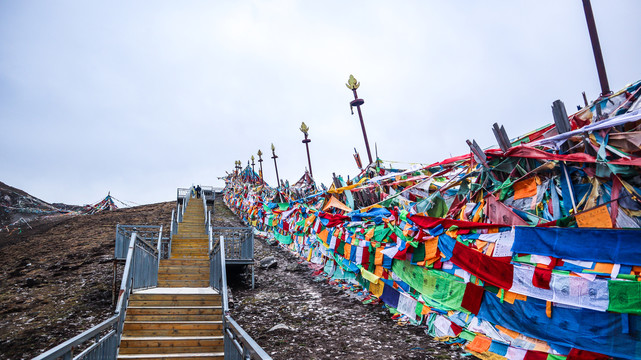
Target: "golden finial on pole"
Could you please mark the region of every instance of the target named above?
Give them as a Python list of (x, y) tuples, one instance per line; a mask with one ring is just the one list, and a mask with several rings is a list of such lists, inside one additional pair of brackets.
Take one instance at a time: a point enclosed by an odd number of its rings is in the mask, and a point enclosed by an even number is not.
[(368, 165), (373, 162), (371, 152), (368, 141), (364, 123), (362, 114), (360, 106), (364, 104), (364, 100), (359, 98), (356, 90), (359, 88), (360, 84), (354, 77), (353, 75), (350, 75), (348, 82), (346, 85), (353, 92), (354, 98), (350, 103), (350, 107), (353, 116), (353, 106), (357, 107), (358, 114), (367, 151), (368, 155), (369, 163)]
[(306, 147), (308, 162), (310, 176), (313, 178), (310, 155), (309, 150), (309, 142), (312, 142), (311, 141), (308, 137), (309, 133), (308, 135), (309, 128), (303, 121), (301, 124), (300, 131), (303, 132), (305, 138), (301, 141), (306, 145)]
[[(279, 157), (275, 154), (275, 147), (273, 143), (271, 145), (272, 152), (273, 154), (272, 159), (274, 160), (276, 176), (277, 178), (277, 184), (276, 188), (278, 189), (280, 186), (279, 174), (278, 172), (277, 163), (276, 159)], [(280, 200), (280, 196), (279, 194), (279, 198)]]
[(303, 121), (301, 124), (300, 131), (304, 133), (306, 135), (308, 135), (309, 128)]
[(350, 76), (347, 84), (345, 85), (351, 90), (355, 90), (359, 88), (360, 84), (354, 77), (354, 76), (350, 74)]
[(264, 184), (263, 174), (262, 165), (263, 160), (262, 157), (262, 151), (259, 149), (257, 153), (258, 157), (259, 157), (258, 161), (260, 166), (260, 174), (261, 184)]

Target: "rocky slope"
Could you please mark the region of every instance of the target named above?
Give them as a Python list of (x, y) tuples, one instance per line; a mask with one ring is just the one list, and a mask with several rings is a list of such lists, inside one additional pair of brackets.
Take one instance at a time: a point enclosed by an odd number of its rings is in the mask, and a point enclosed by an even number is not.
[(138, 224), (161, 225), (168, 229), (172, 209), (176, 202), (168, 202), (104, 212), (93, 215), (70, 216), (60, 215), (30, 222), (31, 228), (24, 226), (18, 231), (0, 232), (0, 330), (0, 359), (28, 359), (72, 337), (109, 317), (113, 311), (111, 307), (115, 232), (117, 224)]

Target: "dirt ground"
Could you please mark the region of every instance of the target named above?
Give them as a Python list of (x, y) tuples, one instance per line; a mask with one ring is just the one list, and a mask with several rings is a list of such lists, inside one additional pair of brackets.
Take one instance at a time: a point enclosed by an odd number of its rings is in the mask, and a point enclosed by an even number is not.
[(108, 318), (114, 312), (111, 305), (112, 295), (113, 263), (116, 224), (163, 225), (168, 232), (171, 211), (176, 202), (167, 202), (99, 213), (94, 215), (68, 216), (59, 216), (30, 223), (32, 230), (24, 226), (20, 232), (0, 232), (0, 359), (29, 359), (50, 348), (74, 336)]
[[(234, 318), (266, 352), (276, 359), (340, 359), (345, 360), (376, 359), (454, 359), (462, 357), (464, 353), (461, 349), (434, 340), (424, 332), (424, 327), (398, 323), (381, 303), (362, 303), (363, 295), (343, 284), (331, 283), (314, 268), (287, 250), (257, 238), (255, 242), (255, 289), (251, 289), (250, 270), (242, 274), (229, 274), (231, 293), (231, 311)], [(233, 213), (217, 200), (214, 221), (214, 226), (243, 226), (241, 222)], [(274, 268), (264, 269), (259, 266), (260, 260), (272, 256), (279, 264)]]

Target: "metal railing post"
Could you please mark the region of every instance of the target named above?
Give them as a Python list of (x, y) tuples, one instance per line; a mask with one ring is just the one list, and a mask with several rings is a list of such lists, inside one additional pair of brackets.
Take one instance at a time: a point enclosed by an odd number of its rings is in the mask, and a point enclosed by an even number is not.
[(158, 237), (157, 248), (158, 255), (157, 268), (159, 271), (160, 261), (162, 257), (162, 225), (161, 225)]
[(174, 234), (174, 221), (175, 211), (173, 208), (172, 211), (170, 225), (170, 236), (171, 238)]

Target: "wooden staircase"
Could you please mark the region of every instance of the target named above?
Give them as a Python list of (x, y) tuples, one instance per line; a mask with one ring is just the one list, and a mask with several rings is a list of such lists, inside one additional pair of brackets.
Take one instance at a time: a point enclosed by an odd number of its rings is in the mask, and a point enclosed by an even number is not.
[(209, 287), (209, 268), (208, 239), (205, 229), (205, 221), (202, 199), (191, 198), (184, 214), (183, 222), (179, 224), (177, 234), (172, 237), (171, 257), (160, 261), (157, 288), (135, 292), (130, 296), (119, 351), (118, 359), (224, 359), (224, 343), (222, 325), (222, 296)]

